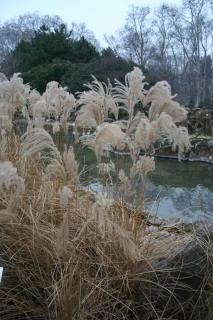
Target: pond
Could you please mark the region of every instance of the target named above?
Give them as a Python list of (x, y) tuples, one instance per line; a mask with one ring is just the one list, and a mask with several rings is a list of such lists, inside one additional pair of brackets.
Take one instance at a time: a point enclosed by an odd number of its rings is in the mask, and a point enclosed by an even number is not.
[[(175, 160), (156, 160), (156, 167), (155, 171), (148, 175), (145, 180), (145, 187), (144, 206), (152, 212), (153, 214), (162, 218), (170, 218), (175, 219), (182, 218), (185, 222), (204, 221), (209, 221), (213, 222), (213, 165), (199, 162), (179, 162)], [(113, 186), (106, 188), (103, 184), (97, 173), (95, 155), (90, 151), (78, 147), (76, 150), (77, 157), (81, 164), (81, 168), (84, 172), (82, 175), (82, 182), (91, 189), (95, 191), (103, 191), (111, 192), (116, 189), (116, 181), (114, 181)], [(130, 166), (130, 160), (129, 156), (112, 155), (110, 157), (115, 164), (118, 170), (122, 167), (128, 174)], [(141, 192), (141, 187), (139, 184), (137, 192)]]
[[(209, 221), (213, 222), (213, 165), (199, 162), (188, 162), (184, 161), (180, 162), (176, 160), (161, 159), (156, 161), (156, 170), (146, 177), (145, 184), (144, 207), (150, 210), (153, 214), (162, 218), (167, 218), (176, 219), (181, 218), (186, 222), (205, 221)], [(116, 192), (116, 180), (113, 181), (113, 186), (105, 187), (97, 173), (96, 165), (97, 165), (95, 156), (93, 152), (79, 145), (75, 146), (76, 157), (80, 164), (81, 176), (81, 182), (89, 188), (95, 191), (106, 191), (112, 194)], [(111, 154), (110, 157), (115, 164), (117, 169), (123, 168), (128, 175), (130, 164), (130, 160), (129, 156), (122, 156)], [(73, 142), (72, 128), (66, 136), (56, 135), (54, 139), (57, 145), (72, 144)], [(137, 192), (141, 192), (141, 187), (139, 184)]]

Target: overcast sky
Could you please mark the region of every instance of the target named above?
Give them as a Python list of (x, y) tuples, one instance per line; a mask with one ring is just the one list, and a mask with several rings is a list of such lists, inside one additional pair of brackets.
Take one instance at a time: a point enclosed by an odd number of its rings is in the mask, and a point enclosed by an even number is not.
[(107, 0), (0, 0), (0, 21), (3, 22), (6, 20), (24, 13), (37, 12), (41, 14), (58, 15), (69, 25), (72, 22), (85, 22), (88, 28), (93, 31), (95, 35), (102, 44), (103, 42), (103, 34), (114, 34), (116, 30), (122, 26), (124, 22), (129, 6), (133, 4), (140, 6), (144, 6), (148, 5), (153, 9), (159, 7), (163, 2), (175, 5), (181, 4), (181, 0)]

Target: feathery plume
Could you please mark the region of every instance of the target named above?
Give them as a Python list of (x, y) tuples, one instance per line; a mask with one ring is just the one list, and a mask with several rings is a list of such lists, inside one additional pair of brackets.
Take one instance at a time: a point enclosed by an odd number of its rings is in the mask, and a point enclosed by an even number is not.
[(12, 121), (14, 113), (18, 110), (22, 110), (23, 106), (27, 105), (26, 104), (28, 95), (29, 95), (30, 89), (29, 85), (24, 85), (23, 80), (23, 79), (19, 77), (19, 74), (14, 74), (9, 81), (2, 76), (1, 78), (0, 85), (0, 115), (8, 116), (9, 120)]
[(158, 123), (156, 121), (150, 122), (148, 118), (142, 117), (137, 126), (135, 132), (133, 139), (133, 148), (135, 153), (138, 154), (142, 148), (145, 151), (147, 151), (153, 143), (157, 140), (159, 136), (160, 130)]
[(85, 92), (85, 91), (79, 94), (79, 99), (77, 105), (82, 108), (77, 112), (77, 116), (75, 121), (76, 135), (76, 142), (78, 139), (78, 128), (94, 128), (101, 124), (108, 119), (109, 114), (112, 113), (117, 120), (118, 114), (119, 109), (117, 104), (112, 95), (112, 86), (110, 82), (107, 84), (99, 82), (93, 75), (93, 79), (92, 83), (85, 84), (90, 90)]
[(62, 160), (53, 158), (49, 164), (47, 166), (45, 170), (45, 172), (48, 178), (53, 180), (57, 180), (57, 179), (61, 180), (66, 181), (67, 177), (67, 174), (65, 170), (64, 165), (61, 161)]
[(130, 174), (131, 178), (133, 178), (137, 175), (139, 175), (142, 177), (146, 175), (150, 172), (155, 170), (155, 164), (154, 157), (144, 156), (141, 156), (137, 162), (133, 164), (132, 168), (130, 170)]
[(59, 191), (60, 204), (61, 208), (66, 208), (68, 205), (69, 200), (71, 199), (73, 194), (71, 189), (69, 187), (65, 186), (64, 185), (61, 191)]
[(0, 82), (7, 81), (8, 81), (8, 80), (4, 73), (0, 73)]
[(177, 96), (175, 95), (172, 96), (171, 92), (171, 88), (167, 81), (160, 81), (155, 84), (148, 92), (145, 100), (146, 104), (150, 103), (151, 101), (151, 105), (149, 111), (149, 117), (150, 121), (156, 120), (160, 115), (163, 111), (164, 112), (170, 115), (174, 122), (180, 122), (186, 119), (188, 113), (185, 108), (177, 102), (171, 100)]
[(6, 134), (6, 131), (3, 129), (1, 129), (0, 132), (0, 158), (1, 162), (3, 160), (7, 160), (8, 154), (7, 149), (8, 151), (8, 138)]
[(124, 134), (118, 125), (114, 124), (109, 124), (107, 123), (97, 128), (97, 131), (94, 143), (94, 149), (98, 162), (100, 162), (103, 150), (107, 145), (111, 145), (113, 147), (119, 149), (117, 150), (122, 150), (125, 148), (126, 142), (126, 137), (125, 132)]
[(109, 175), (114, 172), (115, 172), (115, 164), (111, 161), (107, 163), (99, 163), (97, 166), (99, 174), (105, 175)]
[(15, 218), (15, 214), (19, 199), (20, 194), (24, 192), (25, 188), (25, 186), (24, 181), (22, 177), (18, 176), (17, 170), (10, 161), (5, 161), (0, 163), (0, 198), (1, 202), (0, 217), (0, 222), (8, 222), (12, 219)]
[(113, 221), (113, 217), (110, 213), (109, 210), (112, 204), (112, 202), (102, 194), (100, 193), (96, 195), (96, 201), (93, 207), (93, 218), (96, 222), (97, 228), (102, 238), (107, 238), (111, 239), (114, 243), (117, 242), (119, 246), (123, 251), (127, 259), (134, 262), (139, 261), (141, 257), (140, 249), (135, 243), (131, 237), (132, 236), (130, 232), (122, 227), (117, 223)]
[(175, 135), (172, 147), (173, 151), (176, 151), (177, 147), (178, 149), (178, 158), (179, 160), (181, 159), (181, 155), (185, 152), (183, 151), (188, 151), (191, 146), (187, 129), (184, 127), (179, 127), (178, 126), (176, 135)]
[(45, 155), (45, 158), (54, 158), (62, 160), (59, 152), (52, 138), (48, 132), (43, 129), (37, 128), (35, 128), (28, 131), (21, 137), (21, 145), (20, 152), (22, 157), (28, 157), (33, 155), (39, 152), (41, 152), (48, 148), (49, 152), (49, 153)]
[(131, 118), (133, 117), (134, 109), (135, 105), (139, 102), (143, 103), (145, 96), (146, 91), (144, 87), (147, 83), (142, 81), (146, 78), (145, 77), (142, 72), (138, 67), (134, 67), (133, 71), (132, 71), (125, 76), (125, 84), (122, 84), (120, 81), (116, 80), (115, 81), (116, 86), (113, 90), (113, 96), (116, 102), (117, 103), (122, 105), (128, 112)]
[(62, 157), (66, 173), (67, 173), (68, 178), (72, 180), (75, 184), (79, 184), (79, 171), (78, 173), (79, 166), (77, 161), (76, 161), (74, 152), (73, 147), (70, 146), (68, 149), (66, 145)]
[(53, 134), (57, 134), (55, 133), (60, 132), (60, 123), (56, 121), (56, 123), (55, 121), (52, 125)]
[(17, 192), (19, 193), (23, 192), (25, 188), (24, 183), (24, 179), (17, 175), (17, 170), (10, 161), (5, 161), (0, 163), (0, 186), (1, 192), (3, 188), (4, 188), (9, 191)]

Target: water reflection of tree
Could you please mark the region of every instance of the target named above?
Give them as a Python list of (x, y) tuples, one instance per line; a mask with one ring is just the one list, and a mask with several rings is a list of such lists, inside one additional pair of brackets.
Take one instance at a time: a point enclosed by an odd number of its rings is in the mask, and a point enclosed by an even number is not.
[(177, 187), (172, 187), (161, 185), (154, 185), (150, 179), (147, 183), (146, 194), (148, 207), (153, 206), (154, 201), (156, 201), (155, 208), (158, 212), (157, 213), (161, 216), (182, 217), (193, 221), (200, 219), (213, 219), (212, 213), (213, 211), (213, 192), (202, 186), (198, 184), (195, 188)]

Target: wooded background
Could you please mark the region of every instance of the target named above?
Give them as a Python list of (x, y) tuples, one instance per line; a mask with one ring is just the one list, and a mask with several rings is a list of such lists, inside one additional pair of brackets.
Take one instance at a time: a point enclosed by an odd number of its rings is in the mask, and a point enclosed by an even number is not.
[(115, 77), (123, 82), (125, 73), (131, 70), (133, 65), (141, 67), (147, 79), (151, 85), (160, 80), (166, 80), (171, 84), (173, 93), (178, 93), (177, 100), (187, 106), (213, 107), (213, 68), (212, 64), (213, 50), (213, 7), (212, 0), (183, 0), (181, 6), (175, 7), (164, 4), (153, 12), (147, 7), (131, 6), (123, 25), (116, 34), (104, 36), (109, 48), (102, 49), (93, 33), (83, 24), (70, 23), (69, 27), (59, 16), (40, 16), (36, 14), (26, 14), (0, 24), (0, 71), (5, 73), (8, 77), (15, 72), (21, 72), (24, 80), (42, 92), (48, 81), (55, 80), (66, 86), (74, 93), (85, 89), (82, 84), (91, 80), (90, 74), (95, 75), (100, 81), (107, 81), (108, 77), (113, 83)]

